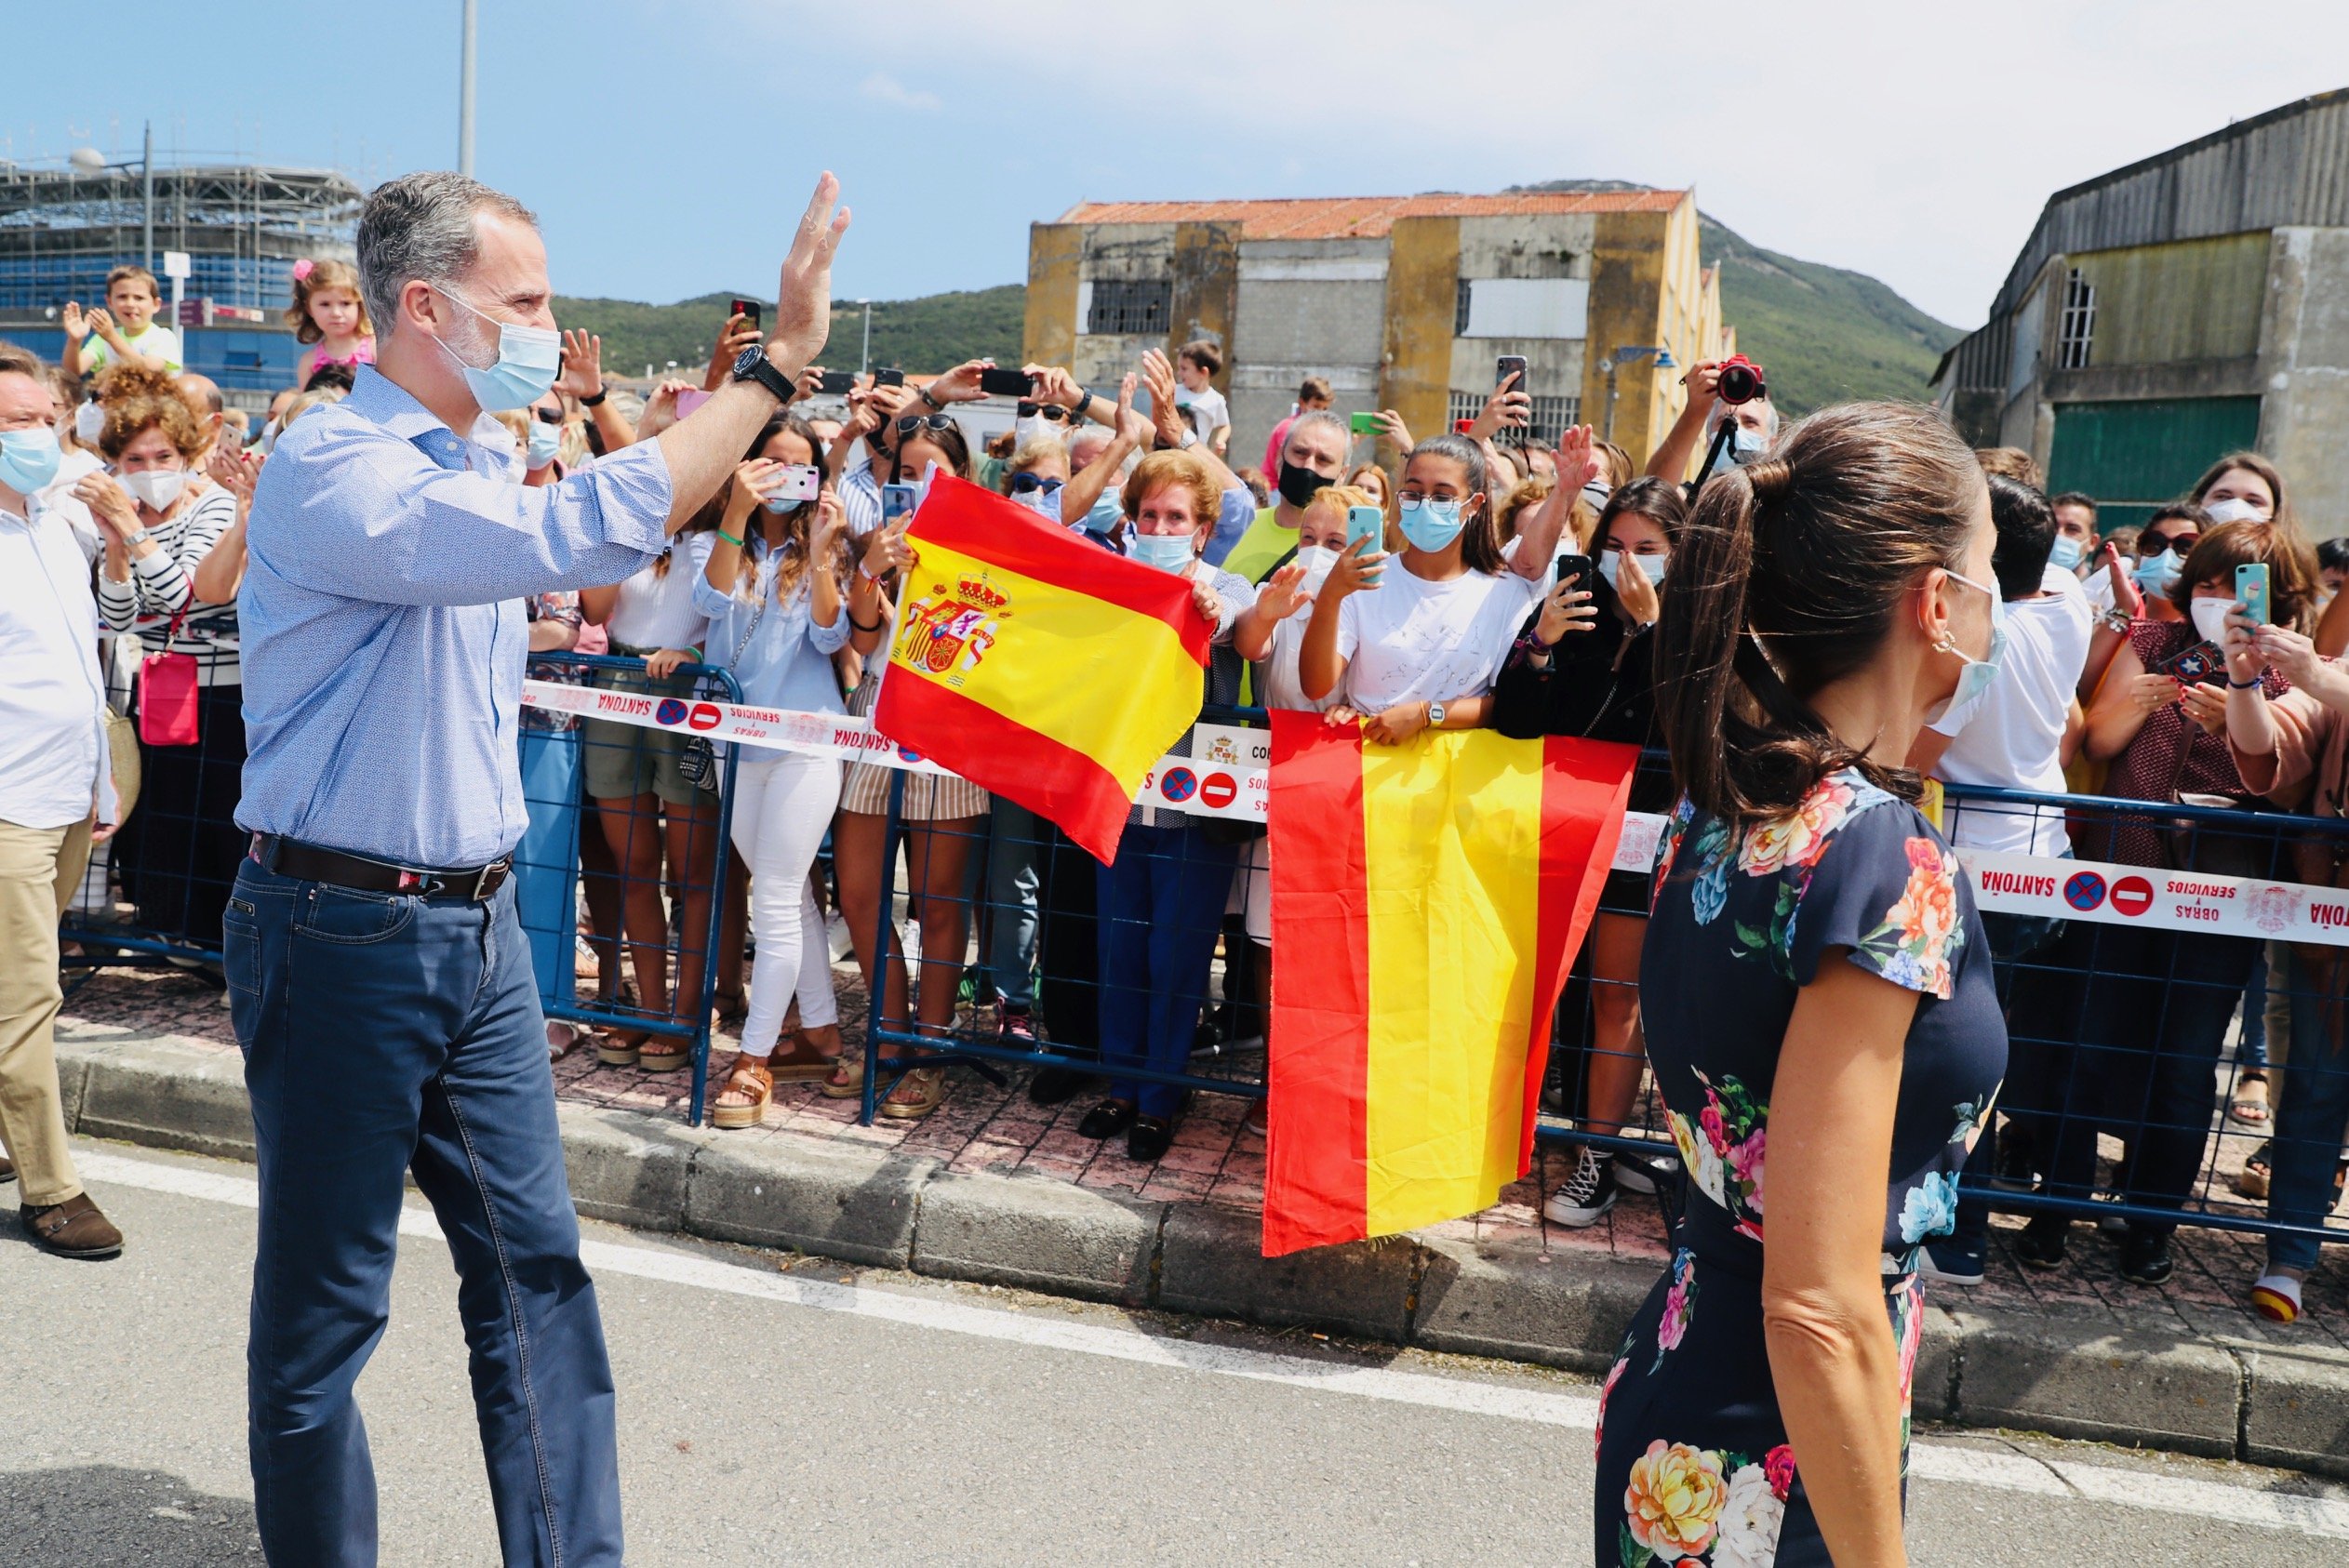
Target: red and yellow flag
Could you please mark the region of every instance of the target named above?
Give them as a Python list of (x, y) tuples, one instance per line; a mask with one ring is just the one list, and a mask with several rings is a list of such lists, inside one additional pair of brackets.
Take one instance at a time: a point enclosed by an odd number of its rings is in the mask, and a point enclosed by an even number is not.
[(1053, 822), (1104, 863), (1114, 857), (1128, 809), (1148, 773), (1198, 715), (1211, 630), (1194, 604), (1189, 579), (1126, 560), (977, 485), (941, 473), (907, 530), (918, 562), (909, 570), (874, 721), (881, 734)]
[(1401, 747), (1365, 746), (1355, 726), (1331, 727), (1317, 713), (1274, 712), (1270, 808), (1274, 975), (1264, 1255), (1396, 1232), (1483, 1210), (1528, 1169), (1553, 1016), (1570, 963), (1593, 916), (1621, 830), (1637, 749), (1568, 737), (1515, 741), (1489, 731), (1428, 733)]

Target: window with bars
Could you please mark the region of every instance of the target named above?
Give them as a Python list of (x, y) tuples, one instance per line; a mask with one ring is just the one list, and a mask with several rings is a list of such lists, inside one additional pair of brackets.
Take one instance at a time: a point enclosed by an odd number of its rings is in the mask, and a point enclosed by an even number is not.
[(1466, 336), (1471, 317), (1474, 287), (1474, 279), (1457, 279), (1454, 337)]
[(2082, 369), (2089, 364), (2096, 312), (2096, 290), (2076, 268), (2068, 272), (2059, 326), (2058, 369)]
[[(1496, 444), (1505, 445), (1521, 445), (1528, 435), (1545, 445), (1555, 445), (1567, 429), (1579, 422), (1580, 396), (1546, 395), (1536, 393), (1532, 399), (1530, 430), (1503, 429), (1496, 436)], [(1456, 430), (1461, 420), (1474, 420), (1482, 410), (1491, 392), (1453, 391), (1448, 395), (1447, 432)]]
[(1093, 335), (1162, 335), (1168, 333), (1171, 302), (1171, 280), (1100, 279), (1091, 282), (1086, 333)]

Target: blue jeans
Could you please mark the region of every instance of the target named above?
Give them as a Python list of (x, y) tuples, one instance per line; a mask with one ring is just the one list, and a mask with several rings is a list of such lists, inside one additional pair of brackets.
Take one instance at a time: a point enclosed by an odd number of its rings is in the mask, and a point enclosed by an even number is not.
[(538, 994), (511, 883), (487, 902), (361, 893), (276, 874), (247, 859), (225, 912), (224, 965), (256, 1129), (260, 1199), (248, 1347), (248, 1439), (260, 1535), (272, 1563), (371, 1564), (376, 1561), (376, 1495), (371, 1458), (353, 1388), (385, 1327), (405, 1172), (435, 1210), (460, 1279), (459, 1302), (503, 1561), (545, 1565), (620, 1562), (621, 1550), (613, 1387), (594, 1287), (579, 1259), (579, 1229), (566, 1178)]
[(991, 808), (986, 878), (986, 900), (992, 915), (992, 936), (985, 957), (989, 977), (1001, 1003), (1022, 1011), (1034, 1007), (1041, 858), (1049, 852), (1049, 827), (1027, 809), (997, 796)]
[(1101, 1056), (1111, 1077), (1110, 1096), (1135, 1103), (1141, 1116), (1172, 1116), (1183, 1093), (1177, 1085), (1118, 1079), (1115, 1071), (1121, 1064), (1170, 1073), (1185, 1067), (1195, 1035), (1236, 857), (1237, 845), (1211, 842), (1195, 827), (1127, 826), (1114, 863), (1100, 868), (1097, 926), (1100, 986)]
[(576, 996), (574, 945), (577, 889), (574, 867), (580, 824), (580, 732), (524, 728), (519, 733), (519, 762), (528, 824), (515, 853), (514, 877), (518, 914), (529, 945), (531, 963), (542, 1004), (572, 1004)]
[[(2287, 950), (2286, 974), (2270, 978), (2289, 990), (2291, 1031), (2286, 1073), (2289, 1089), (2277, 1101), (2275, 1115), (2268, 1216), (2271, 1221), (2309, 1226), (2321, 1224), (2331, 1204), (2332, 1182), (2349, 1123), (2349, 1039), (2339, 1030), (2342, 981), (2307, 962), (2301, 952)], [(2313, 1269), (2318, 1258), (2318, 1242), (2301, 1236), (2275, 1235), (2267, 1242), (2268, 1266)], [(2328, 1028), (2327, 1013), (2335, 1014), (2335, 1027)], [(2331, 971), (2338, 959), (2321, 966)]]

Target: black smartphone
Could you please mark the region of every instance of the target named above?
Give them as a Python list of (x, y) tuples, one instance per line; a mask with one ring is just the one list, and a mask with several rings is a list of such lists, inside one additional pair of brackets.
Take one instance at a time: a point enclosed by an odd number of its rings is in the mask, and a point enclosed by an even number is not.
[(985, 395), (1021, 398), (1029, 396), (1034, 389), (1034, 379), (1023, 370), (987, 368), (980, 372), (980, 389)]
[(761, 305), (756, 301), (736, 299), (730, 302), (731, 312), (742, 316), (747, 326), (754, 330), (760, 328), (762, 314)]
[(875, 386), (898, 387), (904, 385), (904, 373), (901, 367), (881, 367), (874, 371), (874, 382)]
[(1553, 587), (1568, 585), (1583, 592), (1590, 592), (1595, 574), (1595, 563), (1588, 555), (1570, 552), (1557, 557), (1554, 565)]
[(842, 394), (854, 390), (855, 373), (825, 371), (818, 382), (818, 390), (824, 394)]
[(1495, 386), (1499, 387), (1514, 373), (1518, 379), (1508, 387), (1508, 391), (1530, 394), (1530, 389), (1527, 382), (1528, 361), (1524, 355), (1500, 355), (1496, 361)]

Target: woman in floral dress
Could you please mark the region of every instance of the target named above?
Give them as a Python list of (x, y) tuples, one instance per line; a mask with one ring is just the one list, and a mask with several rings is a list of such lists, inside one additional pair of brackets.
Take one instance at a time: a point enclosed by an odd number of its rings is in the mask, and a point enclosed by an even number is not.
[(1957, 1171), (1988, 1116), (2005, 1064), (2006, 1034), (1971, 892), (1942, 838), (1913, 804), (1916, 781), (1900, 764), (1927, 715), (1994, 676), (2000, 641), (1988, 496), (1974, 458), (1943, 423), (1923, 409), (1861, 404), (1805, 419), (1767, 459), (1714, 479), (1699, 496), (1664, 591), (1657, 699), (1683, 796), (1661, 850), (1641, 985), (1648, 1050), (1689, 1183), (1671, 1263), (1633, 1323), (1601, 1399), (1593, 1560), (1608, 1565), (1900, 1563), (1910, 1388), (1922, 1324), (1915, 1260), (1924, 1241), (1953, 1227)]

